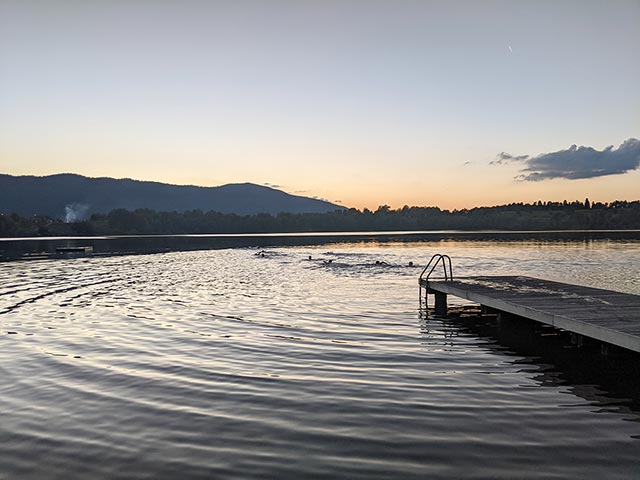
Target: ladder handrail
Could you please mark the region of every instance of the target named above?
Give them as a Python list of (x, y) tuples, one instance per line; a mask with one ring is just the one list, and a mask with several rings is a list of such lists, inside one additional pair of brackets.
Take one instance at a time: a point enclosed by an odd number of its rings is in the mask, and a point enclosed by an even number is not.
[[(448, 255), (438, 254), (434, 254), (431, 258), (428, 263), (424, 268), (420, 275), (419, 280), (423, 280), (424, 277), (427, 283), (431, 275), (436, 268), (440, 262), (442, 262), (444, 277), (444, 281), (453, 281), (452, 266), (451, 259)], [(425, 278), (424, 276), (425, 272), (431, 267), (431, 268)], [(448, 273), (447, 270), (447, 265), (448, 267)]]
[[(451, 259), (448, 255), (438, 254), (434, 254), (422, 271), (419, 278), (419, 300), (421, 305), (423, 283), (424, 283), (425, 293), (425, 310), (428, 314), (429, 279), (434, 271), (438, 267), (438, 263), (442, 262), (444, 277), (444, 281), (453, 281), (452, 264)], [(430, 267), (430, 269), (425, 278), (425, 274)]]

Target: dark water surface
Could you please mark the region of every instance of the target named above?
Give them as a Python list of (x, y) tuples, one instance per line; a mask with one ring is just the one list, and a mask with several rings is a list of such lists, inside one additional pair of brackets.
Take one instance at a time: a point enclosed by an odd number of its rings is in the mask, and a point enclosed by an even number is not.
[(417, 275), (433, 252), (452, 255), (455, 274), (520, 274), (640, 294), (640, 239), (579, 236), (575, 238), (519, 239), (445, 238), (410, 241), (362, 239), (322, 241), (267, 247), (264, 257), (249, 247), (98, 258), (0, 262), (0, 478), (92, 479), (189, 478), (640, 478), (640, 385), (638, 355), (603, 357), (597, 351), (574, 346), (539, 326), (422, 318), (418, 311)]

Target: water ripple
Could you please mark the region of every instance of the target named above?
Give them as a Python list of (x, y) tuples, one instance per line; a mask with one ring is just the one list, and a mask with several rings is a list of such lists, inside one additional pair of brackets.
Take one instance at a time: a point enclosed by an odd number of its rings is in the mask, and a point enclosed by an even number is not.
[[(640, 261), (640, 243), (625, 242), (622, 262), (618, 243), (590, 244), (588, 258), (579, 244), (548, 242), (544, 245), (446, 241), (435, 244), (351, 243), (304, 247), (270, 248), (263, 257), (250, 249), (224, 250), (2, 264), (0, 294), (0, 478), (400, 478), (633, 478), (638, 471), (640, 394), (632, 386), (606, 384), (588, 368), (578, 368), (589, 359), (554, 335), (532, 332), (525, 345), (510, 342), (500, 326), (484, 320), (477, 324), (418, 317), (416, 276), (435, 249), (450, 252), (458, 272), (525, 274), (639, 293)], [(549, 354), (544, 346), (555, 341), (560, 346)], [(568, 355), (570, 368), (561, 367), (561, 356)], [(605, 379), (619, 374), (607, 370)], [(538, 341), (541, 349), (528, 351)]]

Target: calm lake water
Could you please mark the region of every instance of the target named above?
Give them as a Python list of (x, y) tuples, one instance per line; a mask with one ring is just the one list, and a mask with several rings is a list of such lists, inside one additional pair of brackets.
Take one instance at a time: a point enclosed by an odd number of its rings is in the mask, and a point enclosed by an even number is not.
[(640, 364), (637, 355), (600, 356), (599, 350), (573, 346), (564, 337), (529, 323), (503, 325), (490, 321), (426, 319), (419, 315), (417, 275), (434, 252), (452, 256), (455, 275), (520, 274), (640, 294), (640, 241), (638, 235), (557, 239), (490, 238), (389, 239), (297, 240), (293, 246), (273, 240), (262, 257), (254, 247), (58, 260), (0, 262), (0, 478), (92, 479), (183, 478), (403, 478), (640, 478)]

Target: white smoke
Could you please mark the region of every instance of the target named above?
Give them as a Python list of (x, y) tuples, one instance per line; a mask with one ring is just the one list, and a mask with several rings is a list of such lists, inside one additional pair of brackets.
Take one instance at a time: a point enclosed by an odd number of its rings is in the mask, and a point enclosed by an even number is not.
[(89, 209), (89, 205), (83, 204), (73, 203), (75, 204), (69, 204), (65, 206), (65, 223), (71, 223), (76, 222), (84, 220)]

